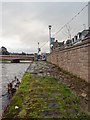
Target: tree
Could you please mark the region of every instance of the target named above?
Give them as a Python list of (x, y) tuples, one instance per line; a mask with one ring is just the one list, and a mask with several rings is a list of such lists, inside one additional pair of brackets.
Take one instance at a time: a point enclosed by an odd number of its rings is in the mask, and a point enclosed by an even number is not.
[(3, 55), (8, 55), (11, 54), (7, 51), (7, 47), (6, 49), (3, 45), (0, 50), (0, 54)]
[(22, 55), (26, 55), (26, 53), (24, 52), (22, 52)]

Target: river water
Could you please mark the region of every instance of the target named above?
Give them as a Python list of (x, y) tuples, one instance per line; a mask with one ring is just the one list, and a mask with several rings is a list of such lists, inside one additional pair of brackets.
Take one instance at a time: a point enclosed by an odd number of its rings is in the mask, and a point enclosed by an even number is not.
[(29, 67), (30, 63), (0, 63), (0, 117), (2, 114), (9, 102), (9, 97), (7, 93), (7, 84), (12, 81), (15, 80), (15, 75), (20, 81), (23, 75), (27, 69)]

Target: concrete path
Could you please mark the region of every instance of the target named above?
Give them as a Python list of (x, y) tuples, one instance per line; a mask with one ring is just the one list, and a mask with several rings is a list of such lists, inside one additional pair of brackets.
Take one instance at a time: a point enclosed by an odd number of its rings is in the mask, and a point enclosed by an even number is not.
[(75, 94), (80, 98), (80, 104), (83, 109), (87, 111), (88, 111), (88, 98), (87, 94), (88, 86), (86, 82), (70, 74), (67, 74), (67, 72), (63, 71), (54, 65), (43, 61), (36, 61), (38, 62), (33, 62), (28, 69), (28, 70), (32, 75), (45, 77), (46, 76), (51, 76), (57, 79), (64, 84), (70, 88), (74, 93)]
[[(90, 117), (84, 112), (81, 109), (83, 106), (85, 111), (86, 105), (87, 95), (85, 90), (87, 86), (87, 84), (83, 81), (74, 76), (51, 64), (43, 61), (38, 61), (36, 62), (32, 62), (30, 66), (25, 74), (22, 79), (22, 81), (14, 97), (13, 98), (11, 103), (6, 112), (4, 116), (4, 118), (8, 118), (8, 120), (11, 118), (20, 119), (27, 119), (34, 118), (39, 120), (39, 118), (43, 120), (45, 118), (51, 118), (56, 119), (54, 118), (62, 119), (64, 118), (70, 120), (74, 119), (89, 120)], [(80, 97), (80, 101), (79, 99)], [(16, 108), (17, 106), (17, 110)]]

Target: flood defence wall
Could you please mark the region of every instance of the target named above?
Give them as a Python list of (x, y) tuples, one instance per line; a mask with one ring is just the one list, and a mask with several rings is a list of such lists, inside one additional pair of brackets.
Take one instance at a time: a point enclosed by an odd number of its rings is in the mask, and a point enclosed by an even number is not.
[(90, 37), (89, 37), (84, 40), (83, 41), (83, 42), (73, 46), (61, 49), (62, 48), (58, 48), (51, 53), (47, 55), (47, 61), (60, 67), (61, 68), (62, 68), (67, 71), (87, 81), (88, 83), (89, 81), (90, 60), (89, 57), (90, 59)]

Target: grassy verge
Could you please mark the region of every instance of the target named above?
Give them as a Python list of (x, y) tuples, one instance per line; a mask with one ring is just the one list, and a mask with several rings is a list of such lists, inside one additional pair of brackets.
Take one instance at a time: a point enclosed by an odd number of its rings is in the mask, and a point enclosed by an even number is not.
[[(90, 117), (81, 111), (79, 107), (79, 99), (71, 92), (69, 88), (68, 88), (64, 85), (60, 83), (61, 82), (55, 79), (56, 78), (48, 77), (43, 77), (45, 78), (31, 76), (30, 73), (26, 72), (22, 79), (22, 82), (18, 90), (15, 95), (12, 99), (11, 103), (4, 115), (3, 118), (7, 119), (18, 118), (16, 119), (24, 118), (22, 119), (35, 118), (49, 118), (47, 119), (56, 118), (60, 119), (59, 118), (64, 119), (64, 118), (68, 119), (89, 120), (90, 118)], [(15, 106), (19, 107), (15, 109)]]
[(4, 59), (0, 60), (0, 62), (4, 63), (5, 62), (12, 62), (9, 60), (2, 60)]

